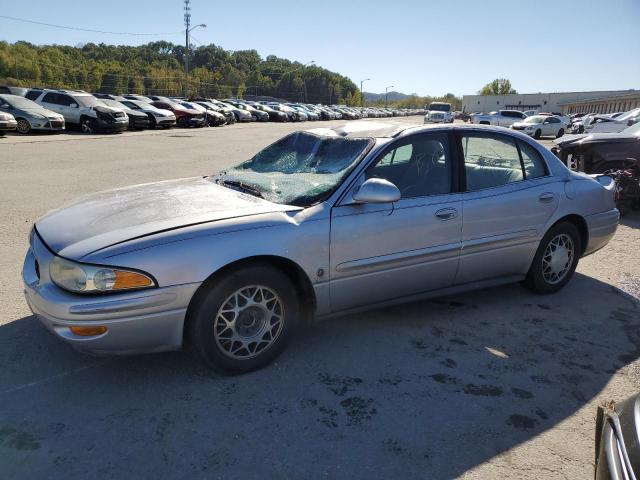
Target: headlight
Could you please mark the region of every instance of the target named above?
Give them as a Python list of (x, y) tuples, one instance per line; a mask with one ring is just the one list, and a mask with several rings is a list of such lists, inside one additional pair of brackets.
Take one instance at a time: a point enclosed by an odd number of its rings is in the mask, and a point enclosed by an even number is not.
[(153, 111), (151, 113), (156, 117), (160, 117), (160, 118), (168, 116), (161, 112), (157, 112)]
[(99, 293), (156, 287), (155, 281), (149, 276), (143, 273), (114, 267), (76, 263), (56, 256), (50, 265), (50, 276), (53, 282), (61, 288), (76, 293)]

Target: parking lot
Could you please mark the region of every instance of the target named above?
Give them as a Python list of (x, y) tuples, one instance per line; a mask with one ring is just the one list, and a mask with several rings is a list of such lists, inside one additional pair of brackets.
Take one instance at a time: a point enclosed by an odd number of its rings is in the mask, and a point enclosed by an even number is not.
[[(22, 295), (20, 272), (31, 225), (39, 216), (82, 194), (138, 183), (209, 174), (241, 161), (289, 131), (340, 123), (316, 122), (304, 125), (285, 123), (246, 124), (220, 128), (128, 132), (118, 135), (33, 135), (0, 137), (0, 207), (3, 211), (0, 246), (0, 462), (3, 478), (360, 478), (581, 479), (593, 477), (594, 417), (598, 404), (627, 398), (640, 388), (640, 216), (625, 217), (609, 246), (581, 261), (574, 279), (558, 294), (537, 297), (517, 284), (326, 320), (303, 331), (276, 363), (260, 371), (237, 377), (218, 376), (180, 352), (142, 356), (97, 358), (79, 354), (47, 332), (29, 312)], [(393, 121), (419, 124), (421, 117), (405, 117)]]

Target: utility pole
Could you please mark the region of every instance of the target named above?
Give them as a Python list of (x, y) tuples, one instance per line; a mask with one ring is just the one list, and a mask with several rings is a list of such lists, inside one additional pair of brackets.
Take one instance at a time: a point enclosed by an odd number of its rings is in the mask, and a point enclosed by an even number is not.
[(368, 79), (361, 80), (360, 84), (361, 102), (361, 114), (363, 113), (364, 105), (364, 100), (363, 83), (366, 81), (372, 80), (370, 78), (366, 78)]
[(394, 85), (392, 85), (385, 88), (385, 107), (389, 106), (388, 105), (388, 89), (390, 88), (394, 88)]
[(196, 28), (201, 27), (206, 28), (206, 24), (200, 24), (192, 27), (190, 26), (191, 14), (191, 10), (190, 6), (191, 0), (184, 0), (184, 13), (185, 35), (185, 83), (184, 93), (186, 97), (187, 95), (189, 76), (189, 64), (190, 42), (189, 36), (190, 32)]

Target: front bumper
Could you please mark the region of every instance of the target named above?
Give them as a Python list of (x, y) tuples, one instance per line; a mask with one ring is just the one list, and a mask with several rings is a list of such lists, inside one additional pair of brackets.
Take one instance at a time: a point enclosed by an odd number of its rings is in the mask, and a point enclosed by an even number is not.
[(143, 116), (139, 117), (129, 117), (129, 128), (134, 129), (145, 129), (149, 128), (150, 124), (150, 120), (147, 116), (141, 117)]
[(65, 131), (65, 123), (64, 119), (56, 120), (52, 119), (48, 119), (46, 122), (33, 120), (33, 121), (29, 120), (32, 130), (37, 131)]
[(125, 121), (115, 121), (115, 122), (104, 120), (98, 117), (97, 122), (97, 127), (99, 131), (106, 132), (120, 132), (125, 131), (129, 126), (129, 122), (127, 118)]
[[(57, 287), (48, 276), (49, 264), (54, 257), (38, 236), (34, 234), (32, 244), (26, 256), (22, 273), (23, 277), (25, 298), (31, 310), (48, 330), (56, 336), (79, 350), (94, 354), (136, 354), (181, 349), (184, 322), (189, 302), (200, 284), (186, 284), (125, 293), (105, 295), (89, 295), (71, 294)], [(108, 329), (105, 333), (91, 337), (77, 335), (70, 331), (71, 326), (103, 326)]]
[(595, 252), (606, 245), (616, 233), (620, 215), (618, 210), (615, 207), (614, 209), (594, 215), (590, 215), (585, 217), (588, 233), (588, 243), (584, 252), (585, 256)]

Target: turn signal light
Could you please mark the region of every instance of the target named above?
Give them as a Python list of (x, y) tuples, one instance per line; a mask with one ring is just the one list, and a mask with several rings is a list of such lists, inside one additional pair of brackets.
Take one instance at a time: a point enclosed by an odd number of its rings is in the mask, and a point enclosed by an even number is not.
[(147, 276), (134, 272), (119, 270), (115, 270), (115, 281), (113, 287), (114, 290), (125, 289), (129, 289), (153, 286), (153, 281)]
[(107, 327), (101, 326), (73, 326), (68, 328), (73, 334), (81, 336), (95, 336), (103, 334), (107, 331)]

